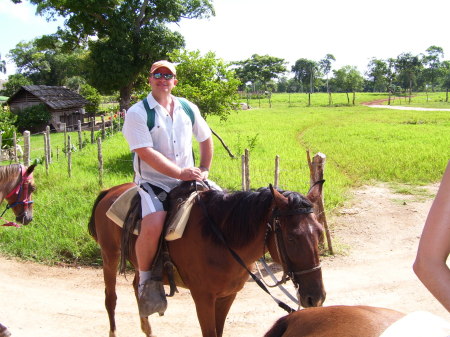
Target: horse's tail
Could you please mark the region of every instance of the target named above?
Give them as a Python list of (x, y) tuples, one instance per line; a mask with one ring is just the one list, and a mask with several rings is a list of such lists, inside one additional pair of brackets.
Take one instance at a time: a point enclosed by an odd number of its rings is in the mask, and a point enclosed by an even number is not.
[(104, 190), (100, 192), (95, 201), (93, 206), (92, 211), (88, 225), (88, 231), (91, 236), (97, 241), (97, 236), (95, 222), (95, 211), (98, 204), (105, 196), (108, 192), (110, 190)]

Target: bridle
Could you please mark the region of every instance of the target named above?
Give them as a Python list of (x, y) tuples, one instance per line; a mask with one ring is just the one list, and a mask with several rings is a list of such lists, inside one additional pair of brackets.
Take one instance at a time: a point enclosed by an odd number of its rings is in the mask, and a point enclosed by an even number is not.
[(290, 279), (298, 287), (298, 283), (295, 279), (295, 276), (299, 276), (311, 273), (321, 269), (321, 263), (309, 269), (297, 271), (293, 269), (292, 265), (287, 255), (286, 248), (282, 236), (282, 232), (280, 218), (301, 214), (306, 214), (313, 213), (313, 207), (304, 207), (290, 210), (280, 210), (278, 207), (273, 210), (271, 218), (267, 226), (264, 242), (264, 251), (267, 246), (268, 237), (271, 232), (275, 234), (275, 244), (278, 255), (280, 257), (280, 261), (283, 268), (283, 275), (280, 281), (279, 281), (272, 287), (285, 283)]
[[(29, 196), (28, 192), (32, 177), (32, 173), (28, 174), (25, 166), (21, 165), (20, 164), (21, 178), (18, 184), (6, 195), (5, 199), (13, 198), (15, 194), (17, 196), (14, 202), (10, 204), (8, 203), (5, 209), (0, 216), (0, 219), (8, 209), (13, 208), (19, 205), (23, 205), (23, 209), (22, 213), (15, 217), (18, 218), (24, 218), (28, 215), (29, 205), (33, 203), (33, 201), (29, 200)], [(20, 225), (16, 223), (12, 222), (7, 222), (2, 226), (11, 226), (20, 227)]]

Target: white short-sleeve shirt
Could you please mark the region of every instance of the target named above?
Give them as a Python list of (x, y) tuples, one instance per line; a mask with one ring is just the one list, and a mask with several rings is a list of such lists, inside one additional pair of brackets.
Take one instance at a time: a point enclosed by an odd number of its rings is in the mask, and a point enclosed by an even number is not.
[[(190, 102), (189, 103), (195, 117), (193, 126), (190, 118), (183, 109), (179, 101), (173, 95), (174, 103), (173, 119), (166, 110), (153, 97), (151, 92), (147, 97), (150, 108), (155, 109), (155, 124), (150, 132), (147, 125), (147, 113), (142, 101), (135, 104), (127, 111), (123, 127), (123, 134), (129, 144), (130, 150), (146, 147), (151, 147), (159, 152), (181, 168), (194, 166), (192, 150), (192, 136), (194, 135), (198, 142), (202, 142), (208, 139), (211, 135), (211, 131), (196, 105)], [(136, 183), (148, 182), (162, 188), (168, 192), (181, 181), (160, 173), (142, 160), (138, 161), (138, 156), (135, 155), (133, 164), (136, 175), (135, 180)]]

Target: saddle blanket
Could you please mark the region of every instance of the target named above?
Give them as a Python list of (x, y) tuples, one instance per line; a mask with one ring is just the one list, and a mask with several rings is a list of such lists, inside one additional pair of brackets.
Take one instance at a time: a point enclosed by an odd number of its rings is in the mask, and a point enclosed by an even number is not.
[[(188, 220), (192, 206), (194, 203), (197, 192), (193, 192), (178, 208), (174, 216), (170, 217), (166, 232), (165, 239), (169, 241), (181, 238)], [(139, 187), (136, 185), (127, 190), (119, 196), (116, 200), (110, 207), (106, 213), (107, 217), (117, 224), (118, 226), (123, 227), (125, 220), (133, 198), (138, 192)], [(136, 228), (132, 234), (139, 235)]]
[(426, 311), (417, 311), (407, 315), (394, 323), (385, 330), (379, 337), (450, 337), (450, 322), (438, 316)]

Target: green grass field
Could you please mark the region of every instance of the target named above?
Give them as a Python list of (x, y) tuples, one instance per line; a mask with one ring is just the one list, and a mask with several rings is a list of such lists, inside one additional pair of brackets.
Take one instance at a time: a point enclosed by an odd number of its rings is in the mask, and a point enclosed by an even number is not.
[[(250, 150), (250, 172), (252, 189), (265, 186), (274, 181), (274, 163), (276, 154), (280, 156), (280, 188), (306, 193), (309, 186), (309, 170), (306, 159), (306, 149), (313, 155), (320, 151), (327, 156), (324, 191), (326, 211), (331, 211), (344, 203), (350, 188), (381, 181), (399, 185), (403, 190), (412, 191), (418, 186), (439, 181), (450, 158), (450, 111), (408, 111), (371, 108), (357, 104), (388, 97), (381, 94), (358, 94), (356, 106), (347, 106), (346, 94), (333, 94), (333, 106), (329, 107), (327, 94), (313, 94), (311, 107), (307, 106), (307, 94), (281, 94), (272, 96), (272, 109), (266, 99), (261, 100), (261, 109), (258, 100), (250, 101), (253, 110), (233, 111), (225, 122), (214, 116), (208, 118), (208, 123), (222, 138), (236, 158), (232, 159), (215, 138), (215, 155), (210, 177), (226, 189), (237, 190), (241, 188), (241, 156), (246, 148)], [(84, 149), (72, 153), (72, 177), (68, 177), (67, 158), (62, 151), (64, 140), (62, 134), (51, 134), (53, 161), (47, 174), (44, 165), (39, 165), (35, 172), (35, 179), (39, 189), (35, 194), (34, 219), (31, 225), (19, 229), (2, 227), (0, 231), (0, 253), (49, 264), (66, 263), (93, 264), (101, 263), (98, 248), (87, 232), (87, 226), (93, 202), (101, 189), (132, 180), (131, 156), (123, 136), (119, 133), (103, 141), (104, 172), (103, 186), (99, 186), (97, 152), (97, 144), (88, 144)], [(32, 140), (32, 158), (43, 157), (43, 135), (33, 135)], [(77, 133), (72, 133), (72, 143), (77, 143)], [(417, 98), (413, 98), (413, 103), (424, 104)], [(9, 210), (5, 218), (12, 218)], [(90, 139), (89, 133), (85, 133), (84, 138)], [(450, 109), (450, 103), (442, 106)]]

